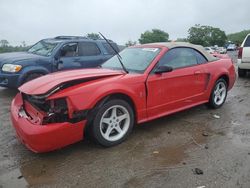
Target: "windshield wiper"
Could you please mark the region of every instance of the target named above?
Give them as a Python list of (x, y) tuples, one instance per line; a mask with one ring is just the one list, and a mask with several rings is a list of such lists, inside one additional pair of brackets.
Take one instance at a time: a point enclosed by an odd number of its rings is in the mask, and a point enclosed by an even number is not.
[(122, 58), (119, 53), (112, 45), (108, 40), (103, 34), (99, 32), (99, 33), (103, 38), (110, 46), (116, 54), (117, 57), (123, 69), (126, 73), (130, 73), (129, 72), (125, 67), (122, 61)]

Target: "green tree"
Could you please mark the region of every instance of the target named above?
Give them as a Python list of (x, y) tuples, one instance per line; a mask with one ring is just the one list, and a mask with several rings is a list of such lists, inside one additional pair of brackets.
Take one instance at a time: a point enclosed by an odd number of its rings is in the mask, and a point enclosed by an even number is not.
[(152, 31), (146, 31), (143, 33), (141, 35), (139, 40), (140, 44), (143, 44), (157, 42), (167, 42), (169, 38), (169, 34), (166, 32), (159, 29), (152, 29)]
[(7, 40), (3, 39), (4, 40), (0, 40), (0, 46), (2, 47), (6, 47), (10, 44), (9, 43)]
[(100, 35), (97, 33), (88, 33), (86, 36), (89, 38), (94, 40), (101, 39)]
[(192, 27), (188, 30), (189, 35), (188, 36), (188, 41), (194, 44), (197, 44), (205, 46), (211, 46), (215, 45), (222, 46), (226, 43), (227, 37), (224, 31), (221, 30), (221, 29), (210, 26), (203, 26), (198, 24)]
[(137, 44), (137, 42), (135, 41), (128, 40), (125, 44), (126, 47), (133, 46)]
[(26, 42), (24, 41), (21, 42), (21, 47), (26, 47)]
[(177, 38), (176, 42), (188, 42), (188, 39), (186, 38)]
[(244, 30), (242, 31), (230, 34), (227, 35), (228, 40), (236, 44), (240, 45), (243, 41), (247, 35), (248, 34), (250, 33), (250, 30)]

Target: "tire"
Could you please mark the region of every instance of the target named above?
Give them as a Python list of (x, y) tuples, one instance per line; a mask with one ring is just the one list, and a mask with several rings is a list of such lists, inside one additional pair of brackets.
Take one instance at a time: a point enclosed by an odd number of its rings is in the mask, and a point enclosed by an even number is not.
[(238, 76), (242, 78), (246, 76), (246, 70), (242, 69), (241, 70), (238, 66)]
[(32, 73), (26, 77), (23, 82), (23, 84), (37, 78), (43, 76), (43, 74), (39, 73)]
[(133, 110), (129, 104), (125, 101), (120, 99), (114, 99), (109, 101), (108, 101), (100, 107), (95, 115), (91, 128), (91, 135), (96, 143), (97, 143), (105, 147), (109, 147), (117, 145), (123, 142), (128, 136), (131, 132), (133, 128), (134, 124), (134, 114)]
[(208, 106), (215, 109), (220, 108), (224, 103), (226, 99), (227, 95), (227, 90), (228, 86), (226, 81), (222, 78), (218, 80), (217, 80), (210, 95), (210, 100), (209, 98)]

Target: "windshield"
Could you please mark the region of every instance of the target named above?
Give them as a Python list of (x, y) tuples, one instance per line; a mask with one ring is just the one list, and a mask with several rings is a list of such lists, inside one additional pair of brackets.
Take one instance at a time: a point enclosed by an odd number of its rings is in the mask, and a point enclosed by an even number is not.
[[(126, 69), (130, 72), (134, 72), (143, 73), (157, 55), (159, 54), (160, 50), (159, 48), (128, 48), (119, 53), (122, 58), (122, 61)], [(102, 66), (103, 68), (114, 69), (122, 69), (122, 67), (117, 56), (113, 56), (112, 58), (105, 62)]]
[(39, 55), (46, 56), (50, 56), (52, 53), (54, 49), (57, 45), (59, 43), (52, 42), (54, 43), (45, 41), (41, 41), (37, 43), (28, 50), (28, 52)]

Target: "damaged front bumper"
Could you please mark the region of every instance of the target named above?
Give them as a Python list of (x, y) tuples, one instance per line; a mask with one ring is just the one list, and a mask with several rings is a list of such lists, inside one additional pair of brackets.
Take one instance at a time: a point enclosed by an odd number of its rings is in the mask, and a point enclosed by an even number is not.
[(36, 114), (37, 118), (32, 120), (27, 114), (23, 106), (24, 102), (23, 101), (22, 96), (19, 92), (12, 102), (11, 107), (11, 117), (12, 123), (16, 131), (17, 136), (24, 145), (31, 150), (38, 153), (52, 151), (74, 143), (79, 141), (83, 139), (85, 124), (86, 126), (86, 120), (82, 120), (75, 123), (67, 122), (56, 123), (52, 123), (44, 125), (41, 125), (38, 123), (41, 115), (39, 111), (34, 108), (32, 114)]

